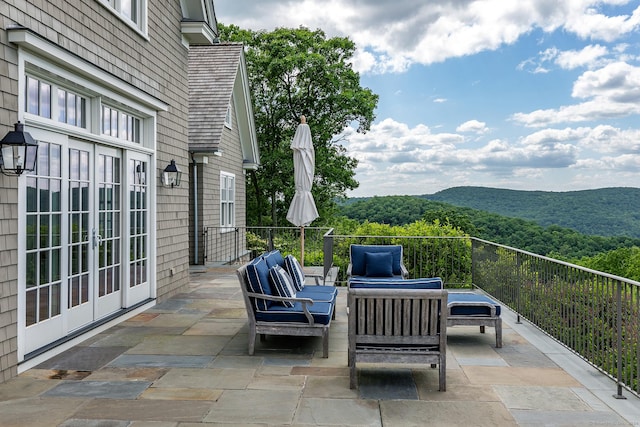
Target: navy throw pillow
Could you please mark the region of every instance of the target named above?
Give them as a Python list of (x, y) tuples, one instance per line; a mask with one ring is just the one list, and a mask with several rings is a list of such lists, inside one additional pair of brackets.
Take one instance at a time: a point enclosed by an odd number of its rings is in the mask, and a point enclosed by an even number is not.
[(373, 277), (393, 277), (393, 257), (391, 252), (367, 252), (365, 254), (366, 276)]
[[(275, 295), (288, 298), (295, 297), (296, 294), (292, 280), (288, 273), (280, 265), (276, 265), (269, 269), (269, 276)], [(281, 301), (280, 303), (286, 307), (294, 308), (294, 303), (290, 301)]]

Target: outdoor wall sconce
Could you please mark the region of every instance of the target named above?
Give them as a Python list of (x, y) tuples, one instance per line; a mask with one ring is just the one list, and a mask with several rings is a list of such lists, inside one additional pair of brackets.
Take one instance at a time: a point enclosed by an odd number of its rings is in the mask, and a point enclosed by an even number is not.
[(19, 176), (25, 171), (31, 171), (35, 170), (37, 158), (38, 144), (28, 132), (24, 132), (24, 125), (19, 121), (14, 125), (16, 130), (8, 132), (0, 142), (0, 167), (3, 174), (8, 175)]
[(178, 187), (180, 184), (182, 172), (178, 168), (175, 163), (175, 160), (171, 160), (170, 164), (164, 169), (162, 177), (162, 182), (163, 186), (168, 187)]

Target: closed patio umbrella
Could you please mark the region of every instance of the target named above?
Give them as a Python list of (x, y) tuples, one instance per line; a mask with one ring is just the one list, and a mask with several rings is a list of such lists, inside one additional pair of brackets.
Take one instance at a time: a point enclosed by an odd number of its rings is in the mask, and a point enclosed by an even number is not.
[(319, 216), (311, 190), (314, 178), (315, 164), (315, 156), (310, 129), (306, 122), (305, 116), (301, 116), (301, 122), (298, 126), (291, 144), (291, 149), (293, 150), (294, 172), (295, 193), (286, 217), (289, 222), (301, 228), (301, 258), (300, 263), (304, 266), (304, 227), (308, 225)]

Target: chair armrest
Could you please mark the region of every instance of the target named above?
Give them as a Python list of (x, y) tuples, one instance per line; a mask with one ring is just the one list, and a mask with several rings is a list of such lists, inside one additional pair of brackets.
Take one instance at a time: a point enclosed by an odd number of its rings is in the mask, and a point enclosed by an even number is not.
[(349, 277), (352, 275), (352, 264), (350, 263), (349, 262), (346, 273), (348, 278)]
[(309, 298), (283, 297), (263, 294), (257, 293), (247, 292), (247, 296), (255, 298), (273, 301), (287, 301), (295, 303), (296, 302), (301, 302), (303, 311), (306, 318), (310, 325), (314, 325), (314, 320), (307, 306), (315, 304), (313, 300)]
[(408, 278), (409, 274), (408, 269), (402, 264), (400, 265), (401, 269), (401, 274), (404, 279)]
[(313, 271), (309, 271), (304, 269), (303, 270), (305, 277), (309, 277), (314, 279), (316, 285), (320, 285), (322, 281), (322, 285), (324, 285), (324, 275), (321, 273), (314, 273)]

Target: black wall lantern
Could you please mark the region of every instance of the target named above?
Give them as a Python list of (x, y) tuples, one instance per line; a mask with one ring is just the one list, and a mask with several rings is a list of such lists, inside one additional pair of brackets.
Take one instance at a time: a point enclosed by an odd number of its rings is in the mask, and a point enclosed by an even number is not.
[(38, 144), (28, 132), (24, 132), (24, 125), (18, 121), (15, 125), (15, 130), (8, 132), (0, 142), (0, 168), (5, 175), (12, 175), (19, 176), (25, 171), (31, 171), (35, 170), (37, 158)]
[(176, 187), (180, 185), (181, 177), (182, 173), (176, 165), (175, 160), (171, 160), (170, 164), (164, 169), (162, 177), (162, 182), (165, 187)]

